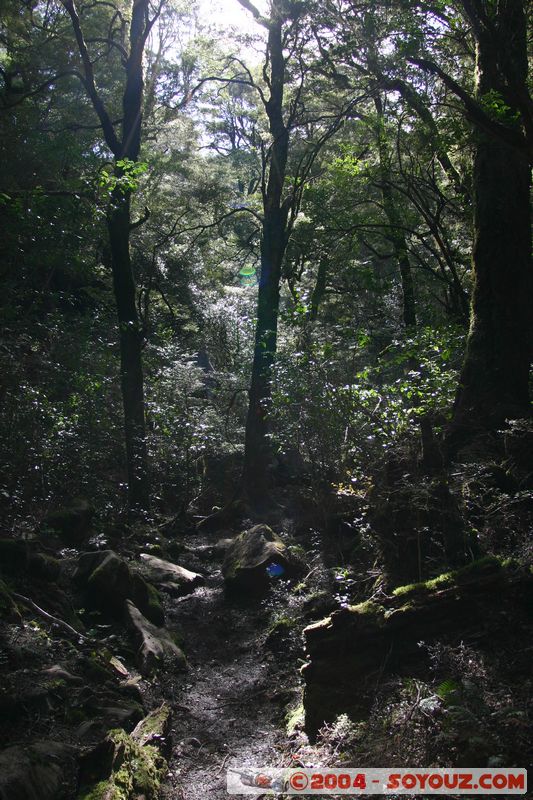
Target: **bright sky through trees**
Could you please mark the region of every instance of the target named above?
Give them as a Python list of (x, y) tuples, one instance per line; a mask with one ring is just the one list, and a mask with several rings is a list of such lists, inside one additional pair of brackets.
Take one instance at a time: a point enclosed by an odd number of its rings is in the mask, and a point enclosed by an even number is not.
[[(243, 8), (237, 0), (200, 0), (200, 19), (209, 26), (229, 34), (251, 37), (260, 37), (256, 45), (242, 42), (240, 55), (250, 61), (257, 60), (263, 52), (264, 46), (261, 42), (264, 37), (264, 32), (262, 28), (254, 19), (252, 13)], [(263, 13), (268, 12), (268, 0), (258, 0), (254, 5)]]

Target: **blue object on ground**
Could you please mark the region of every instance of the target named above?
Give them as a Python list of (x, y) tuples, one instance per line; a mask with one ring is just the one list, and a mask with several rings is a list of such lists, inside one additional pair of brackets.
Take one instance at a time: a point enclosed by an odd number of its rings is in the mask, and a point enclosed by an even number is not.
[(270, 577), (280, 577), (285, 571), (284, 567), (280, 564), (276, 563), (271, 563), (267, 568), (267, 572)]

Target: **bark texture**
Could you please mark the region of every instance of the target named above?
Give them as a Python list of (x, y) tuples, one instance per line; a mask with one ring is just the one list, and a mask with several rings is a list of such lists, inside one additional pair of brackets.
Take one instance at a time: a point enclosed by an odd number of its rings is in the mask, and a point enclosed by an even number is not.
[[(481, 426), (491, 428), (499, 426), (507, 419), (531, 414), (528, 383), (532, 352), (532, 333), (533, 269), (531, 257), (530, 166), (525, 151), (479, 128), (476, 133), (476, 146), (474, 168), (474, 242), (472, 259), (474, 280), (470, 328), (454, 413), (454, 428), (456, 432)], [(522, 2), (499, 2), (489, 27), (485, 27), (480, 20), (475, 27), (477, 43), (477, 99), (483, 103), (502, 100), (505, 105), (493, 110), (510, 129), (520, 130), (521, 124), (511, 83), (525, 84), (527, 77), (526, 21)]]

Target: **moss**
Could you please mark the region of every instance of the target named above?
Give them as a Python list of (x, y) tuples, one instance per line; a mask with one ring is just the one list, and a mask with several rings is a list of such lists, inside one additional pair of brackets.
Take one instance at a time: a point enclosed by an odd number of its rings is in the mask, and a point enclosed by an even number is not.
[(413, 602), (406, 602), (400, 607), (387, 610), (384, 615), (384, 619), (387, 620), (391, 617), (399, 614), (408, 612), (413, 610), (417, 608), (416, 604)]
[(282, 634), (287, 632), (291, 630), (296, 625), (297, 621), (295, 618), (291, 618), (285, 615), (279, 617), (275, 620), (272, 623), (268, 630), (268, 635), (278, 634)]
[(496, 571), (502, 568), (502, 561), (493, 556), (486, 556), (456, 570), (443, 573), (427, 581), (410, 584), (398, 587), (393, 591), (393, 595), (397, 597), (401, 597), (412, 594), (422, 594), (430, 592), (437, 589), (447, 588), (464, 582), (489, 569)]
[(157, 620), (161, 620), (161, 625), (164, 621), (164, 612), (159, 593), (152, 584), (146, 583), (148, 596), (147, 603), (146, 616), (153, 621)]
[(158, 708), (151, 712), (141, 723), (139, 735), (143, 737), (153, 733), (161, 735), (165, 729), (170, 713), (169, 706), (164, 703)]
[(292, 735), (298, 727), (302, 726), (305, 720), (305, 709), (303, 703), (299, 702), (295, 707), (290, 708), (285, 718), (286, 728), (287, 735)]
[(301, 545), (291, 544), (286, 547), (287, 552), (296, 558), (300, 560), (305, 562), (306, 556), (306, 552)]
[(373, 601), (369, 600), (359, 604), (355, 606), (351, 606), (350, 609), (351, 612), (355, 612), (362, 615), (369, 615), (375, 617), (383, 617), (385, 612), (385, 608), (379, 604), (378, 604)]
[(520, 569), (522, 565), (518, 559), (512, 557), (508, 557), (501, 560), (501, 565), (503, 569), (515, 570)]
[[(308, 590), (308, 586), (306, 582), (302, 581), (294, 586), (291, 590), (291, 594), (298, 595), (303, 594)], [(312, 595), (308, 596), (311, 597)]]
[(167, 763), (156, 748), (150, 745), (141, 746), (137, 743), (123, 730), (117, 729), (109, 732), (108, 737), (115, 743), (117, 752), (121, 751), (117, 768), (108, 779), (99, 782), (89, 789), (82, 790), (77, 800), (134, 800), (140, 796), (148, 800), (157, 800), (161, 781), (167, 769)]
[(105, 781), (101, 781), (89, 790), (78, 795), (77, 800), (128, 800), (128, 796), (124, 794), (122, 790), (113, 784), (109, 779)]
[(158, 794), (161, 781), (166, 771), (166, 762), (156, 748), (150, 744), (138, 749), (138, 756), (132, 761), (133, 773), (133, 786), (135, 793), (145, 796), (147, 800), (156, 800)]

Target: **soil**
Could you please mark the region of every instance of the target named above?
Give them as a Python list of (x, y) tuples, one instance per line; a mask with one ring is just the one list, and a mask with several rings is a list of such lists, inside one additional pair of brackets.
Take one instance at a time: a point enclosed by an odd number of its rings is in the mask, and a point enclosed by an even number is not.
[[(182, 636), (189, 664), (189, 671), (184, 680), (161, 675), (162, 691), (167, 697), (171, 695), (175, 711), (173, 727), (174, 749), (167, 780), (162, 791), (162, 800), (198, 800), (205, 798), (226, 798), (226, 772), (228, 768), (276, 766), (288, 766), (291, 762), (291, 745), (285, 730), (287, 713), (300, 701), (300, 681), (295, 651), (302, 650), (301, 628), (295, 627), (278, 639), (271, 631), (273, 619), (287, 613), (287, 609), (296, 612), (299, 602), (292, 594), (290, 582), (280, 581), (264, 599), (237, 599), (226, 597), (219, 565), (204, 565), (204, 573), (208, 571), (207, 585), (196, 590), (193, 594), (172, 602), (167, 608), (167, 624)], [(194, 537), (192, 547), (207, 543)]]

